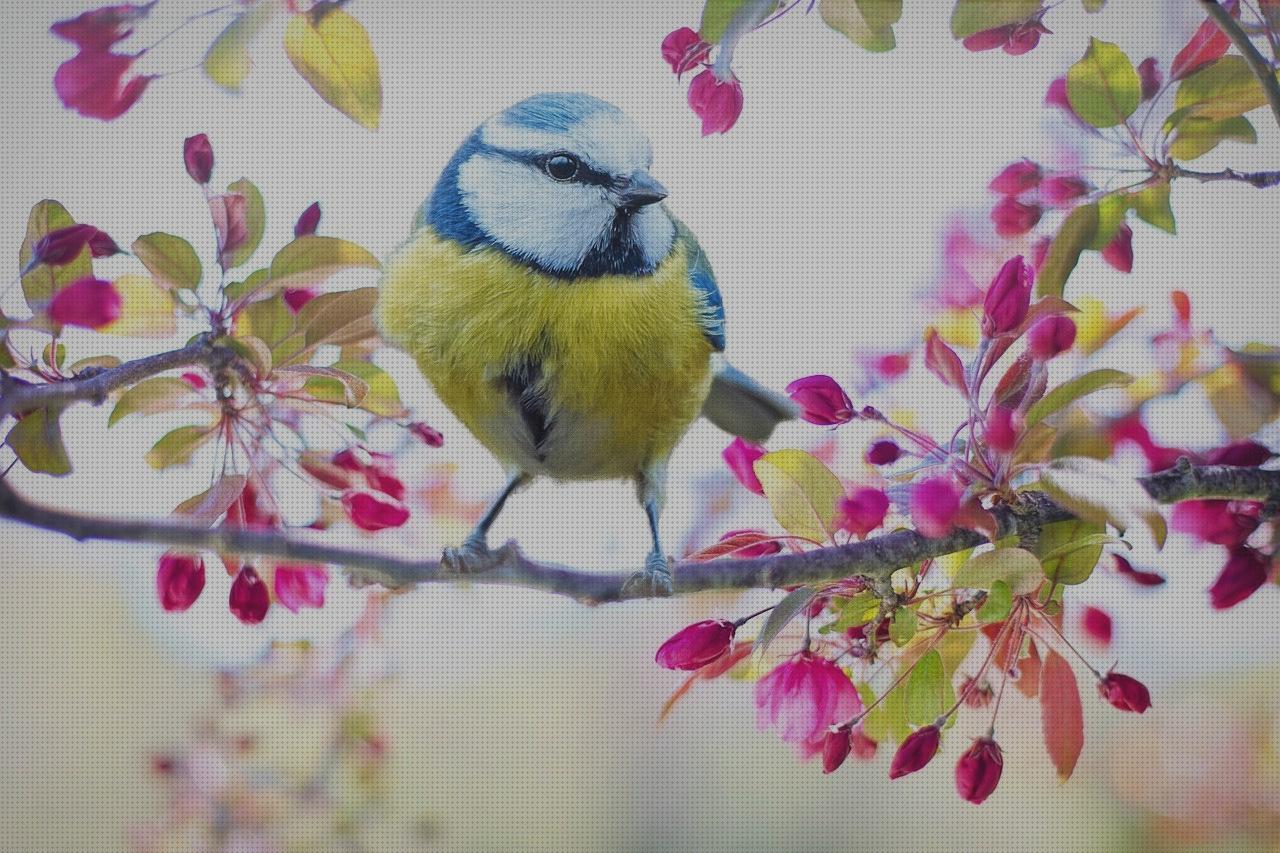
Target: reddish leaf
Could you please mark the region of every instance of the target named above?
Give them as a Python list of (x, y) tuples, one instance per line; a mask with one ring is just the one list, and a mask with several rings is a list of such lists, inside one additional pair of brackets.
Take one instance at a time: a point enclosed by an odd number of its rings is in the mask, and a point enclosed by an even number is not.
[(1046, 653), (1041, 672), (1040, 698), (1045, 745), (1062, 781), (1067, 781), (1073, 773), (1084, 743), (1082, 707), (1076, 678), (1068, 662), (1050, 648)]
[(926, 366), (945, 384), (957, 389), (967, 396), (968, 392), (963, 363), (955, 352), (940, 336), (936, 330), (930, 329), (926, 341)]
[[(1212, 18), (1207, 18), (1189, 41), (1176, 56), (1170, 68), (1170, 78), (1174, 81), (1183, 79), (1202, 67), (1222, 57), (1231, 45), (1230, 39), (1218, 26)], [(1222, 5), (1235, 17), (1239, 17), (1238, 4), (1233, 0), (1228, 0)]]
[(1028, 698), (1034, 698), (1038, 695), (1040, 687), (1042, 664), (1035, 642), (1030, 641), (1028, 656), (1023, 658), (1018, 664), (1019, 678), (1014, 684), (1022, 694)]

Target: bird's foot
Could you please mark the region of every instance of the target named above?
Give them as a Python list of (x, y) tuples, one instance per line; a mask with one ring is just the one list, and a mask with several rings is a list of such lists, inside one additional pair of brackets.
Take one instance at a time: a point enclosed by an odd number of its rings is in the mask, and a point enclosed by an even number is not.
[(644, 570), (633, 575), (626, 583), (623, 590), (626, 595), (634, 597), (670, 597), (674, 592), (674, 584), (669, 559), (663, 554), (654, 552), (648, 557)]
[(483, 539), (476, 537), (470, 537), (458, 548), (449, 547), (444, 549), (441, 560), (443, 567), (452, 572), (460, 575), (480, 573), (495, 568), (508, 556), (507, 546), (492, 551)]

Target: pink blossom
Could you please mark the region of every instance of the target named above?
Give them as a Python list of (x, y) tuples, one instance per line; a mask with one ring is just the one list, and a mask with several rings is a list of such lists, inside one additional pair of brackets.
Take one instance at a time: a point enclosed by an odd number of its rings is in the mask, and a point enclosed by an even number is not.
[(247, 242), (249, 235), (247, 219), (247, 200), (245, 196), (237, 193), (211, 196), (207, 200), (218, 240), (218, 252), (220, 265), (225, 269), (231, 266), (234, 254)]
[(1039, 185), (1043, 175), (1042, 169), (1038, 164), (1028, 160), (1022, 160), (1009, 165), (989, 183), (989, 189), (1004, 196), (1016, 195), (1034, 188)]
[(278, 564), (275, 569), (274, 578), (275, 599), (283, 606), (296, 614), (303, 607), (320, 608), (324, 607), (324, 594), (329, 578), (328, 570), (318, 565), (304, 565)]
[(1081, 627), (1086, 635), (1103, 645), (1110, 645), (1113, 635), (1113, 621), (1108, 613), (1094, 606), (1086, 606), (1081, 614)]
[(1038, 205), (1019, 202), (1015, 197), (1009, 196), (997, 203), (990, 213), (990, 219), (995, 225), (997, 234), (1005, 238), (1020, 236), (1030, 231), (1039, 222), (1043, 211)]
[(1258, 503), (1249, 501), (1232, 501), (1216, 499), (1183, 501), (1175, 506), (1171, 518), (1171, 526), (1174, 530), (1192, 535), (1204, 542), (1233, 548), (1244, 544), (1260, 524)]
[(1115, 236), (1103, 249), (1101, 253), (1102, 257), (1110, 266), (1123, 273), (1130, 273), (1133, 268), (1134, 255), (1132, 243), (1133, 232), (1130, 226), (1126, 224), (1121, 224)]
[(984, 312), (981, 325), (984, 336), (991, 338), (1014, 331), (1024, 320), (1029, 308), (1031, 295), (1033, 272), (1022, 256), (1018, 255), (1008, 260), (996, 275), (987, 291), (984, 301)]
[(728, 80), (720, 80), (710, 68), (694, 77), (688, 92), (688, 103), (702, 121), (701, 134), (705, 136), (716, 133), (723, 134), (732, 128), (743, 110), (743, 92), (740, 82), (731, 73)]
[(334, 454), (331, 460), (333, 464), (342, 469), (363, 475), (370, 488), (388, 495), (397, 500), (403, 500), (405, 488), (402, 482), (394, 475), (393, 458), (387, 454), (368, 451), (361, 447), (343, 449)]
[(63, 104), (84, 116), (107, 121), (117, 118), (133, 106), (154, 77), (150, 76), (138, 76), (126, 77), (137, 56), (117, 54), (94, 48), (85, 49), (59, 66), (54, 77), (55, 90)]
[(1226, 564), (1209, 590), (1212, 605), (1214, 609), (1228, 609), (1251, 597), (1267, 580), (1270, 572), (1270, 560), (1254, 548), (1239, 547), (1232, 551)]
[(808, 422), (819, 425), (830, 426), (848, 423), (854, 416), (851, 401), (846, 393), (836, 381), (827, 375), (812, 375), (794, 381), (787, 386), (786, 392), (801, 408), (801, 417)]
[(1076, 323), (1068, 317), (1057, 315), (1043, 318), (1031, 328), (1028, 337), (1028, 350), (1034, 358), (1042, 360), (1051, 359), (1071, 348), (1075, 342), (1077, 331)]
[(184, 140), (184, 165), (189, 176), (197, 183), (203, 185), (209, 183), (214, 162), (214, 158), (210, 140), (203, 132)]
[(960, 510), (962, 490), (954, 480), (946, 476), (939, 476), (923, 480), (913, 487), (910, 499), (910, 514), (916, 530), (922, 535), (929, 538), (939, 538), (949, 533)]
[(252, 625), (262, 622), (270, 606), (270, 598), (266, 585), (252, 566), (245, 566), (239, 571), (234, 580), (229, 595), (229, 608), (233, 615), (243, 623)]
[(681, 27), (668, 34), (662, 42), (661, 51), (664, 59), (678, 76), (696, 67), (706, 59), (712, 47), (710, 43), (703, 41), (697, 32), (688, 27)]
[(1119, 710), (1142, 714), (1151, 707), (1149, 691), (1141, 682), (1129, 676), (1113, 672), (1105, 676), (1098, 684), (1099, 695)]
[(844, 671), (832, 661), (805, 651), (776, 667), (756, 684), (757, 725), (761, 729), (776, 727), (781, 740), (795, 744), (816, 743), (820, 746), (827, 728), (847, 721), (862, 709), (862, 705), (854, 685)]
[(52, 266), (62, 266), (73, 262), (87, 246), (93, 258), (105, 257), (119, 253), (120, 249), (106, 233), (91, 225), (77, 224), (53, 230), (41, 237), (34, 243), (29, 267), (38, 264), (46, 264)]
[(386, 495), (364, 490), (352, 490), (343, 495), (342, 504), (352, 522), (358, 527), (367, 531), (375, 531), (403, 526), (409, 518), (409, 511), (400, 501)]
[(1158, 445), (1152, 438), (1138, 414), (1114, 422), (1109, 430), (1112, 443), (1118, 444), (1128, 441), (1137, 444), (1148, 461), (1148, 469), (1153, 472), (1165, 470), (1173, 465), (1182, 456), (1187, 455), (1185, 451), (1178, 448)]
[(889, 499), (885, 492), (875, 488), (866, 487), (857, 489), (852, 495), (840, 499), (837, 507), (840, 517), (840, 527), (864, 540), (869, 533), (882, 525), (889, 509)]
[(174, 553), (170, 552), (162, 556), (157, 564), (156, 585), (157, 598), (164, 610), (170, 612), (181, 612), (187, 610), (198, 598), (204, 587), (205, 581), (205, 563), (199, 556)]
[(1162, 84), (1162, 77), (1156, 57), (1147, 57), (1137, 67), (1141, 88), (1141, 97), (1142, 101), (1148, 101), (1158, 93)]
[(738, 481), (749, 490), (764, 495), (763, 487), (754, 471), (754, 462), (767, 453), (764, 449), (741, 438), (737, 438), (722, 451), (722, 457)]
[(282, 292), (281, 296), (284, 302), (292, 313), (296, 314), (309, 302), (318, 294), (311, 288), (304, 287), (302, 288), (285, 288)]
[(1003, 763), (1002, 749), (992, 738), (981, 738), (975, 740), (970, 748), (960, 758), (956, 767), (955, 779), (957, 791), (961, 798), (976, 805), (985, 801), (996, 788), (1002, 775)]
[(926, 766), (938, 752), (940, 741), (940, 729), (935, 725), (928, 725), (914, 731), (902, 742), (892, 760), (890, 771), (890, 779), (896, 779), (917, 771)]
[(850, 734), (850, 740), (851, 754), (860, 761), (869, 761), (874, 759), (879, 744), (867, 736), (861, 725), (854, 727)]
[(1045, 105), (1060, 108), (1070, 119), (1079, 124), (1084, 124), (1071, 106), (1067, 92), (1066, 77), (1060, 77), (1051, 82), (1044, 100)]
[(315, 234), (322, 215), (320, 206), (318, 202), (314, 202), (307, 207), (299, 217), (295, 225), (294, 231), (295, 237), (307, 236)]
[(107, 326), (119, 318), (123, 308), (123, 299), (111, 282), (89, 277), (75, 281), (55, 293), (47, 308), (47, 315), (54, 323), (96, 329)]
[(409, 424), (408, 428), (412, 434), (429, 447), (436, 448), (443, 446), (444, 440), (444, 436), (439, 431), (425, 423), (421, 422), (415, 422)]
[(1051, 205), (1060, 207), (1070, 206), (1079, 199), (1089, 193), (1092, 188), (1090, 184), (1079, 177), (1066, 175), (1062, 175), (1045, 179), (1040, 185), (1040, 196), (1042, 200)]
[(842, 728), (828, 731), (824, 737), (822, 754), (823, 760), (823, 774), (830, 774), (841, 766), (850, 753), (851, 747), (851, 731)]
[(737, 626), (732, 622), (718, 618), (717, 620), (706, 620), (689, 625), (664, 642), (656, 653), (655, 660), (659, 665), (667, 669), (691, 671), (699, 669), (725, 655), (731, 647)]
[(1135, 569), (1127, 559), (1118, 554), (1112, 554), (1113, 565), (1117, 573), (1140, 586), (1150, 587), (1162, 585), (1167, 581), (1163, 576), (1155, 572)]
[(994, 406), (989, 414), (986, 423), (985, 436), (988, 446), (995, 451), (1002, 453), (1011, 452), (1017, 445), (1020, 429), (1015, 423), (1015, 411), (1009, 407), (1001, 406)]
[(50, 27), (50, 31), (57, 36), (73, 43), (82, 49), (105, 50), (132, 34), (132, 29), (124, 26), (145, 17), (156, 3), (152, 2), (144, 4), (121, 4), (88, 11), (73, 19), (56, 22)]
[(865, 455), (866, 462), (872, 465), (880, 466), (892, 464), (898, 460), (902, 454), (901, 448), (893, 441), (888, 439), (882, 439), (872, 443), (868, 448)]
[(1206, 457), (1206, 463), (1212, 465), (1225, 465), (1245, 467), (1257, 467), (1270, 460), (1274, 455), (1270, 449), (1255, 441), (1247, 440), (1229, 444), (1208, 453)]

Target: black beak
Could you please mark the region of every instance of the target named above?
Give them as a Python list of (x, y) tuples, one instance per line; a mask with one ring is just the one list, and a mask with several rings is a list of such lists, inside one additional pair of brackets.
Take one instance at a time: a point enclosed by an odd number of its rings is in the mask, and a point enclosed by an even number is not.
[(623, 209), (634, 210), (659, 202), (666, 198), (668, 194), (665, 188), (646, 172), (642, 170), (631, 175), (618, 193), (618, 206)]

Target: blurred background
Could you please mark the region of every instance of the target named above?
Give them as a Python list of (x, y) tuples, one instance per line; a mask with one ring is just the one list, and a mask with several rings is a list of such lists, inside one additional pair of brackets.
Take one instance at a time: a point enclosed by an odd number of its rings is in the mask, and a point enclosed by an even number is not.
[[(287, 702), (268, 684), (257, 701), (230, 703), (237, 678), (258, 679), (271, 641), (334, 641), (361, 615), (365, 594), (333, 583), (325, 610), (273, 615), (256, 628), (232, 620), (217, 585), (186, 615), (162, 613), (153, 595), (156, 548), (86, 545), (8, 524), (0, 526), (0, 726), (0, 848), (18, 851), (125, 850), (174, 807), (163, 779), (166, 756), (193, 743), (275, 738), (281, 774), (304, 773), (326, 756), (305, 733), (351, 703), (387, 740), (373, 786), (382, 792), (362, 849), (380, 850), (1159, 850), (1274, 850), (1280, 805), (1280, 672), (1274, 669), (1274, 596), (1259, 595), (1227, 614), (1211, 614), (1204, 591), (1220, 567), (1220, 552), (1176, 542), (1133, 558), (1168, 575), (1168, 585), (1139, 597), (1112, 576), (1095, 576), (1076, 599), (1108, 608), (1118, 627), (1107, 657), (1151, 685), (1156, 707), (1140, 719), (1085, 701), (1087, 745), (1075, 778), (1060, 786), (1042, 752), (1037, 709), (1018, 696), (1004, 717), (1005, 784), (981, 809), (955, 798), (949, 768), (968, 740), (952, 736), (936, 769), (889, 784), (886, 753), (827, 778), (755, 725), (750, 685), (725, 679), (696, 689), (660, 727), (657, 712), (681, 679), (651, 663), (658, 643), (695, 618), (746, 613), (777, 598), (758, 592), (589, 608), (528, 591), (437, 586), (393, 597), (354, 657), (367, 687), (336, 701)], [(915, 348), (923, 327), (921, 297), (937, 284), (941, 235), (956, 218), (985, 223), (988, 179), (1019, 156), (1050, 162), (1072, 156), (1072, 133), (1040, 107), (1047, 85), (1081, 55), (1091, 33), (1166, 64), (1201, 20), (1196, 3), (1114, 0), (1097, 16), (1063, 3), (1038, 49), (1022, 57), (969, 53), (949, 37), (946, 3), (907, 3), (894, 53), (868, 55), (810, 16), (795, 14), (745, 41), (735, 56), (747, 109), (731, 134), (704, 140), (657, 48), (667, 31), (698, 22), (697, 0), (638, 4), (354, 3), (349, 8), (368, 28), (383, 70), (383, 127), (373, 134), (332, 112), (289, 69), (275, 29), (264, 32), (244, 95), (225, 96), (194, 70), (163, 80), (123, 119), (104, 125), (62, 110), (49, 81), (69, 51), (46, 28), (88, 8), (77, 2), (22, 3), (1, 31), (7, 111), (0, 129), (0, 257), (16, 258), (28, 208), (48, 197), (121, 239), (160, 229), (186, 236), (207, 258), (214, 251), (204, 202), (182, 171), (182, 138), (208, 132), (221, 182), (249, 176), (263, 191), (268, 213), (264, 254), (287, 242), (296, 215), (319, 199), (323, 228), (385, 256), (407, 236), (414, 212), (458, 142), (485, 117), (536, 91), (583, 90), (616, 103), (652, 134), (656, 174), (712, 259), (727, 303), (731, 360), (773, 388), (810, 373), (828, 373), (854, 387), (858, 352)], [(1189, 292), (1198, 320), (1229, 345), (1274, 338), (1277, 195), (1239, 184), (1174, 185), (1179, 237), (1136, 226), (1134, 273), (1125, 277), (1088, 255), (1070, 286), (1117, 309), (1144, 305), (1146, 313), (1108, 355), (1126, 369), (1149, 360), (1147, 337), (1169, 323), (1168, 291)], [(175, 424), (161, 417), (104, 431), (106, 411), (82, 406), (62, 419), (76, 474), (58, 481), (13, 471), (14, 486), (32, 498), (102, 515), (161, 515), (207, 484), (207, 465), (154, 473), (141, 460), (147, 446)], [(538, 484), (512, 501), (494, 532), (542, 559), (629, 571), (647, 549), (644, 524), (625, 484)], [(772, 525), (767, 508), (735, 487), (719, 459), (725, 436), (699, 423), (675, 455), (665, 531), (683, 552), (736, 527)], [(411, 488), (452, 509), (485, 499), (501, 485), (501, 470), (436, 401), (407, 360), (386, 352), (408, 407), (447, 436), (442, 450), (414, 449), (399, 468)], [(1193, 391), (1147, 412), (1153, 434), (1168, 445), (1207, 447), (1224, 439), (1202, 396)], [(461, 535), (444, 511), (379, 539), (389, 551), (430, 555)], [(1256, 148), (1225, 144), (1198, 167), (1275, 168), (1280, 132), (1262, 119)], [(215, 16), (148, 57), (158, 71), (183, 69), (226, 21)], [(942, 424), (955, 413), (927, 382), (904, 384), (898, 403)], [(209, 3), (162, 0), (148, 29), (152, 38)], [(799, 423), (778, 434), (773, 446), (815, 446), (822, 432)], [(847, 430), (831, 467), (848, 472), (864, 445)]]

